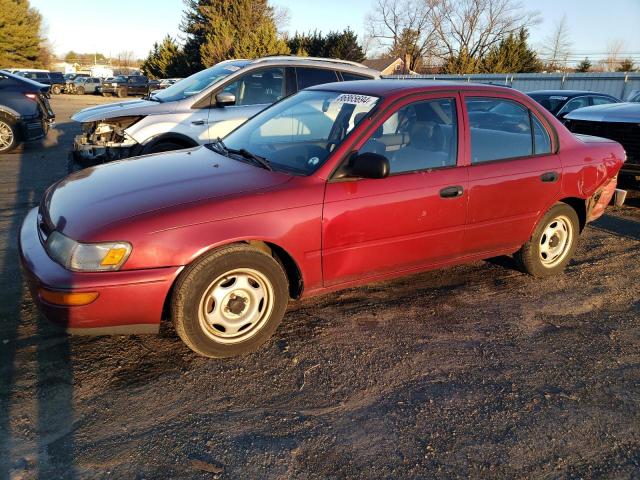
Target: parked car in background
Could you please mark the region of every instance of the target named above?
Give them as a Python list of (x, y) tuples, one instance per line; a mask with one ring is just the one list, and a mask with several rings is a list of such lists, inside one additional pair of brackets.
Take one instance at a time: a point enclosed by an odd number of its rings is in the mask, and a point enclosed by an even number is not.
[(88, 78), (90, 75), (83, 73), (69, 73), (64, 75), (65, 81), (64, 93), (70, 94), (74, 94), (76, 86), (75, 81), (81, 78)]
[(596, 105), (600, 105), (620, 102), (622, 100), (610, 95), (590, 91), (572, 90), (540, 90), (526, 93), (531, 97), (552, 113), (562, 121), (566, 115), (576, 109)]
[[(524, 271), (539, 278), (559, 274), (571, 259), (584, 226), (601, 215), (616, 189), (616, 176), (625, 158), (622, 146), (610, 140), (574, 136), (552, 115), (527, 96), (512, 89), (477, 84), (412, 80), (378, 80), (317, 85), (291, 96), (256, 115), (222, 139), (206, 146), (116, 162), (72, 174), (47, 190), (40, 204), (24, 219), (19, 242), (22, 261), (34, 297), (48, 318), (74, 333), (157, 333), (163, 312), (171, 318), (181, 339), (194, 351), (207, 357), (228, 357), (255, 350), (276, 331), (290, 300), (435, 268), (511, 254)], [(466, 113), (478, 102), (506, 103), (520, 110), (520, 122), (530, 127), (516, 133), (503, 127), (515, 120), (511, 109), (507, 119), (495, 122), (493, 116), (471, 128)], [(257, 70), (218, 85), (208, 95), (236, 92), (242, 98), (242, 89), (234, 82), (250, 86)]]
[(6, 153), (14, 149), (21, 143), (39, 139), (44, 137), (55, 120), (55, 116), (48, 101), (50, 86), (35, 82), (29, 79), (0, 70), (0, 153)]
[(14, 74), (25, 77), (40, 83), (51, 86), (50, 94), (60, 94), (64, 89), (65, 83), (65, 79), (62, 72), (51, 72), (44, 70), (35, 70), (21, 69), (14, 72)]
[(50, 77), (51, 93), (57, 95), (62, 93), (64, 89), (65, 85), (65, 80), (64, 75), (60, 72), (50, 72), (49, 77)]
[(80, 95), (97, 93), (97, 89), (102, 85), (102, 79), (95, 77), (82, 77), (74, 80), (75, 88), (75, 93)]
[(127, 76), (121, 75), (115, 77), (109, 82), (103, 82), (98, 91), (100, 93), (104, 96), (110, 96), (115, 95), (121, 98), (131, 95), (146, 95), (149, 91), (149, 81), (146, 76), (138, 75)]
[(629, 96), (627, 100), (627, 102), (640, 102), (640, 90), (633, 90)]
[(566, 126), (574, 133), (601, 137), (613, 140), (620, 143), (625, 148), (627, 159), (621, 171), (622, 174), (640, 179), (640, 103), (622, 103), (594, 106), (573, 111), (565, 117)]
[(232, 60), (223, 62), (193, 75), (140, 100), (88, 108), (76, 113), (72, 119), (83, 124), (83, 134), (75, 138), (70, 168), (75, 169), (131, 156), (179, 149), (208, 143), (226, 134), (269, 105), (306, 87), (336, 81), (379, 78), (379, 72), (356, 63), (330, 59), (285, 56), (248, 60)]

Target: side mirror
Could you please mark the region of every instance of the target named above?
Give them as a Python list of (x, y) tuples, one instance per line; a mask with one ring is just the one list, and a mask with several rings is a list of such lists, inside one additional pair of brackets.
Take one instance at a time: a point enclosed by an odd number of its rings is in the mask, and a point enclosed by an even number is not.
[(235, 105), (236, 101), (236, 98), (234, 94), (226, 92), (222, 92), (215, 95), (216, 102), (216, 105), (221, 107)]
[(370, 152), (366, 152), (361, 154), (356, 154), (351, 157), (344, 169), (344, 176), (355, 177), (370, 179), (380, 179), (385, 178), (389, 175), (390, 167), (389, 161), (385, 156)]

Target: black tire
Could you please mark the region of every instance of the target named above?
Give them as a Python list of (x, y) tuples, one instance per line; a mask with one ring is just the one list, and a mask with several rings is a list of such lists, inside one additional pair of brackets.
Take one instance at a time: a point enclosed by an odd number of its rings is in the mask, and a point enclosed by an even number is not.
[(175, 142), (169, 141), (162, 141), (142, 150), (142, 154), (150, 154), (159, 153), (177, 150), (187, 148), (183, 145)]
[(105, 97), (110, 97), (113, 95), (110, 93), (104, 93), (103, 91), (102, 96)]
[(19, 144), (17, 127), (15, 121), (5, 115), (0, 115), (0, 135), (3, 135), (0, 139), (0, 154), (8, 153), (15, 149)]
[(126, 97), (127, 95), (126, 89), (124, 88), (118, 88), (116, 94), (117, 92), (117, 97), (122, 98)]
[(78, 87), (76, 91), (77, 94), (79, 95), (83, 95), (85, 94), (85, 90), (84, 87)]
[(60, 85), (53, 85), (51, 89), (51, 93), (55, 95), (59, 95), (61, 93), (61, 89)]
[[(267, 253), (249, 246), (239, 244), (224, 247), (207, 254), (190, 265), (181, 273), (175, 284), (171, 300), (171, 315), (176, 332), (186, 345), (195, 352), (205, 357), (218, 358), (237, 356), (254, 351), (270, 338), (280, 323), (286, 310), (289, 297), (288, 280), (280, 263)], [(204, 313), (209, 307), (213, 310), (220, 308), (226, 315), (235, 314), (232, 309), (238, 306), (230, 303), (236, 299), (235, 293), (242, 297), (244, 290), (233, 290), (236, 282), (233, 276), (245, 271), (260, 274), (262, 279), (268, 281), (272, 292), (261, 300), (257, 308), (259, 317), (254, 324), (243, 325), (236, 334), (240, 337), (223, 338), (227, 330), (217, 330), (217, 325), (209, 326), (204, 319)], [(211, 305), (210, 294), (221, 288), (228, 289), (229, 293), (220, 301), (220, 305)], [(241, 302), (239, 315), (249, 314), (256, 307), (245, 297)], [(230, 286), (224, 286), (229, 280), (233, 280)], [(224, 308), (221, 304), (228, 300)]]
[[(514, 256), (514, 260), (523, 271), (535, 277), (548, 277), (562, 272), (571, 259), (575, 251), (580, 231), (580, 223), (576, 211), (570, 206), (564, 203), (557, 203), (545, 214), (536, 227), (530, 239)], [(566, 240), (561, 239), (565, 235), (561, 232), (566, 232)], [(558, 249), (556, 254), (553, 249)]]

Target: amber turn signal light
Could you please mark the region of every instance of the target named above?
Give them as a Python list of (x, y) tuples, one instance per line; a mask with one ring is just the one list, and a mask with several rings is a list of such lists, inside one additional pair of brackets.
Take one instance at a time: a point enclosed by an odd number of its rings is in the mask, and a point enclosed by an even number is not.
[(95, 300), (98, 296), (98, 292), (67, 292), (53, 291), (42, 288), (38, 288), (38, 296), (44, 301), (50, 304), (64, 306), (80, 306), (89, 304)]

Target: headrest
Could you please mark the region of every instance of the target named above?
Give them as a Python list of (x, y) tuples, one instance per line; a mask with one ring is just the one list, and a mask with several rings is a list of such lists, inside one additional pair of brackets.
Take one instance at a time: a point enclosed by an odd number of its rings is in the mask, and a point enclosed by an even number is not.
[(410, 130), (410, 144), (415, 148), (433, 151), (439, 151), (443, 149), (445, 140), (443, 131), (439, 124), (429, 121), (425, 122), (419, 121), (413, 124)]

